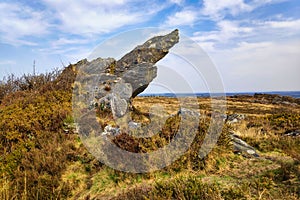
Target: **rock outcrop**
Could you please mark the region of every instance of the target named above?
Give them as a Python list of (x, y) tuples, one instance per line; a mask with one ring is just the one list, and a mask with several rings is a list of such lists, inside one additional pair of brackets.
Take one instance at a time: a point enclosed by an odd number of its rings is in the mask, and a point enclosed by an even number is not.
[[(88, 100), (90, 103), (89, 108), (91, 109), (97, 107), (102, 111), (111, 111), (114, 119), (124, 118), (128, 128), (130, 120), (128, 114), (132, 107), (131, 100), (146, 89), (150, 83), (157, 75), (157, 68), (154, 64), (167, 55), (169, 51), (175, 44), (179, 42), (179, 33), (177, 29), (166, 35), (153, 37), (143, 44), (138, 46), (117, 61), (112, 58), (103, 59), (99, 58), (89, 62), (86, 60), (81, 61), (79, 68), (74, 90), (75, 98), (76, 103), (81, 102), (85, 102), (82, 104), (87, 104)], [(130, 123), (131, 128), (134, 122)], [(108, 133), (112, 131), (105, 131)]]
[(103, 81), (102, 86), (100, 84), (100, 88), (103, 88), (102, 94), (106, 94), (100, 100), (100, 103), (103, 99), (109, 98), (111, 101), (111, 108), (113, 113), (115, 117), (121, 117), (125, 115), (130, 99), (135, 97), (146, 89), (151, 81), (157, 76), (157, 68), (154, 64), (168, 54), (170, 48), (172, 47), (179, 41), (178, 30), (174, 30), (173, 32), (164, 36), (158, 36), (151, 39), (147, 41), (142, 45), (137, 46), (136, 48), (124, 56), (119, 60), (111, 64), (109, 70), (109, 74), (102, 74), (101, 81)]

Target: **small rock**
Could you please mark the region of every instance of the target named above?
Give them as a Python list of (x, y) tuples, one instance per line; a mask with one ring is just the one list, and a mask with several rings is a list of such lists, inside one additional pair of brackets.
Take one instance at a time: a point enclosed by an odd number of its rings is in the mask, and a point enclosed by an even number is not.
[(114, 117), (121, 117), (125, 115), (128, 109), (128, 105), (126, 100), (119, 97), (119, 95), (113, 95), (112, 99), (111, 100), (111, 106), (112, 112)]
[(289, 130), (285, 132), (284, 135), (285, 136), (295, 137), (299, 137), (300, 135), (300, 130)]
[(141, 123), (133, 122), (135, 121), (130, 121), (128, 124), (128, 128), (132, 130), (134, 130), (140, 128), (141, 128)]
[(192, 109), (181, 108), (180, 109), (177, 114), (182, 116), (186, 118), (189, 117), (196, 118), (194, 119), (199, 119), (200, 117), (200, 113), (196, 111), (190, 110)]
[(220, 116), (224, 123), (227, 119), (227, 115), (225, 114), (221, 114)]
[(118, 128), (110, 127), (112, 126), (108, 125), (104, 128), (104, 132), (101, 134), (104, 135), (116, 136), (120, 134), (120, 129)]
[(227, 123), (231, 124), (236, 123), (245, 119), (245, 115), (243, 114), (230, 114), (232, 115), (228, 115), (226, 121)]
[(256, 151), (255, 148), (254, 148), (241, 139), (235, 134), (231, 134), (233, 135), (230, 135), (233, 145), (234, 149), (234, 152), (239, 153), (245, 153), (252, 156), (256, 157), (260, 157), (259, 156)]

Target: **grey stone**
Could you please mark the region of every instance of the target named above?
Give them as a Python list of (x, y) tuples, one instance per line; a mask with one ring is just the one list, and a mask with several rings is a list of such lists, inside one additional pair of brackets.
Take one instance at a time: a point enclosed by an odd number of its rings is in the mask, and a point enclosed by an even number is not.
[(152, 80), (157, 76), (157, 67), (153, 65), (160, 60), (166, 55), (168, 54), (170, 48), (172, 48), (179, 40), (179, 35), (178, 30), (174, 30), (174, 31), (164, 36), (158, 36), (151, 39), (147, 41), (142, 45), (140, 45), (117, 61), (116, 65), (115, 74), (123, 78), (127, 82), (131, 84), (133, 89), (132, 98), (133, 98), (144, 91)]
[(245, 153), (252, 156), (257, 157), (259, 157), (259, 155), (256, 151), (255, 148), (254, 148), (241, 139), (235, 134), (231, 134), (233, 135), (230, 135), (231, 140), (232, 140), (233, 147), (234, 152), (239, 153)]
[(128, 124), (128, 128), (132, 130), (138, 129), (141, 128), (141, 123), (133, 122), (135, 121), (130, 121)]
[[(178, 30), (175, 30), (167, 35), (154, 37), (148, 40), (143, 44), (138, 46), (117, 61), (112, 58), (102, 59), (101, 57), (89, 62), (85, 59), (78, 63), (78, 69), (77, 78), (75, 83), (74, 96), (84, 105), (88, 105), (90, 111), (96, 107), (102, 111), (111, 110), (114, 119), (119, 118), (126, 121), (126, 128), (127, 126), (133, 127), (138, 126), (138, 123), (132, 122), (128, 125), (126, 120), (129, 115), (125, 115), (132, 109), (131, 100), (146, 89), (150, 83), (157, 75), (157, 68), (154, 64), (163, 58), (175, 44), (179, 42), (179, 35)], [(108, 134), (112, 127), (108, 127), (103, 133)], [(86, 128), (87, 132), (91, 129)], [(123, 130), (121, 126), (119, 127)]]
[(147, 88), (149, 84), (157, 75), (157, 67), (152, 64), (148, 63), (142, 63), (140, 64), (134, 65), (132, 69), (127, 71), (122, 77), (125, 81), (126, 82), (131, 84), (132, 86), (132, 98), (136, 97), (137, 95), (141, 93)]
[[(115, 117), (121, 117), (125, 115), (131, 103), (130, 99), (135, 97), (146, 89), (151, 81), (157, 76), (157, 67), (153, 65), (168, 53), (169, 49), (175, 45), (179, 40), (178, 29), (169, 34), (155, 37), (147, 41), (142, 45), (137, 46), (136, 48), (124, 56), (117, 62), (113, 58), (103, 59), (99, 58), (90, 62), (84, 61), (83, 73), (91, 74), (98, 74), (98, 85), (94, 89), (93, 93), (95, 98), (99, 100), (98, 103), (101, 109), (107, 108), (111, 110)], [(94, 77), (92, 80), (95, 81)]]
[(119, 97), (121, 96), (117, 95), (113, 95), (111, 101), (111, 108), (113, 115), (113, 116), (118, 118), (124, 116), (126, 113), (128, 108), (128, 104), (126, 100)]
[(192, 118), (199, 119), (200, 117), (200, 113), (196, 111), (190, 109), (184, 108), (180, 108), (180, 109), (177, 114), (182, 116), (183, 117), (188, 118)]
[(137, 47), (135, 48), (137, 49), (148, 48), (152, 48), (161, 49), (167, 51), (171, 48), (172, 48), (173, 45), (179, 41), (179, 32), (177, 29), (164, 36), (158, 36), (154, 37), (151, 39), (145, 42), (144, 44)]
[(123, 73), (136, 67), (134, 66), (141, 63), (150, 63), (154, 64), (163, 58), (174, 45), (179, 42), (179, 34), (177, 29), (172, 32), (164, 36), (157, 36), (150, 39), (143, 44), (138, 46), (130, 52), (117, 61), (117, 65), (115, 73), (118, 75)]
[(285, 132), (284, 135), (284, 136), (295, 137), (299, 137), (300, 135), (300, 130), (289, 130)]
[(232, 115), (228, 115), (226, 121), (227, 123), (231, 124), (239, 122), (245, 119), (245, 115), (243, 114), (230, 114)]
[(132, 85), (128, 83), (118, 82), (118, 84), (117, 82), (113, 88), (113, 92), (115, 95), (119, 95), (120, 97), (120, 98), (124, 99), (129, 100), (132, 95)]
[(93, 74), (99, 74), (105, 72), (105, 68), (106, 70), (107, 66), (110, 66), (113, 62), (117, 62), (112, 58), (108, 58), (104, 59), (102, 58), (98, 58), (94, 60), (90, 62), (89, 63), (86, 59), (81, 61), (82, 67), (81, 66), (80, 71), (90, 75)]
[(108, 125), (104, 128), (104, 132), (101, 134), (104, 135), (116, 136), (120, 134), (120, 129), (118, 128), (113, 127), (109, 125)]

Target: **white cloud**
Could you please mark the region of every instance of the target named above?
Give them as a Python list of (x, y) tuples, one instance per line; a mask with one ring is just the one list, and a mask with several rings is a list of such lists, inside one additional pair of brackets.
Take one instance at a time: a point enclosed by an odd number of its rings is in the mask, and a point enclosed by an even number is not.
[(293, 29), (300, 30), (300, 19), (296, 19), (298, 20), (291, 20), (275, 21), (269, 21), (265, 22), (266, 25), (271, 27), (272, 28), (277, 28), (281, 29), (282, 28), (289, 29)]
[(58, 29), (59, 29), (66, 33), (70, 33), (79, 35), (96, 34), (101, 34), (110, 32), (115, 30), (126, 25), (130, 25), (135, 24), (146, 21), (150, 18), (149, 17), (156, 13), (163, 8), (164, 5), (158, 6), (152, 5), (151, 2), (136, 5), (137, 2), (125, 0), (99, 1), (85, 0), (87, 1), (76, 1), (70, 0), (60, 1), (44, 0), (45, 3), (53, 10), (53, 14), (57, 19), (60, 23)]
[(300, 40), (298, 39), (286, 42), (263, 42), (253, 43), (243, 42), (237, 45), (238, 47), (212, 53), (211, 57), (223, 76), (224, 83), (228, 91), (245, 91), (290, 90), (300, 90), (300, 82), (299, 75), (300, 71), (299, 67), (300, 59)]
[(183, 10), (178, 12), (173, 15), (172, 15), (167, 18), (167, 23), (166, 21), (165, 26), (172, 26), (187, 25), (191, 25), (197, 20), (198, 12), (195, 11), (191, 9), (185, 9)]
[[(219, 21), (217, 24), (217, 30), (212, 31), (208, 32), (196, 32), (192, 38), (194, 40), (197, 42), (206, 50), (212, 51), (215, 44), (220, 43), (224, 44), (230, 41), (238, 38), (242, 38), (247, 36), (253, 32), (253, 28), (251, 27), (245, 26), (241, 26), (240, 22), (236, 21), (232, 21), (224, 20), (223, 21)], [(209, 49), (204, 48), (208, 45)]]
[(92, 0), (85, 0), (85, 3), (88, 4), (95, 5), (108, 6), (123, 5), (125, 5), (123, 4), (130, 2), (127, 0), (108, 0), (110, 1), (104, 0), (96, 0), (98, 1)]
[(96, 0), (98, 1), (92, 0), (84, 0), (78, 3), (78, 2), (70, 0), (61, 1), (45, 0), (41, 0), (44, 2), (48, 4), (49, 5), (51, 5), (56, 8), (59, 8), (63, 6), (70, 6), (75, 4), (79, 4), (84, 6), (84, 5), (88, 7), (91, 6), (100, 6), (108, 8), (108, 7), (112, 7), (124, 5), (127, 3), (133, 2), (129, 0), (108, 0), (110, 1), (104, 0)]
[(15, 65), (16, 63), (16, 61), (10, 60), (4, 60), (0, 61), (0, 66), (3, 65)]
[(36, 11), (31, 8), (27, 6), (15, 3), (0, 3), (0, 28), (1, 38), (2, 42), (16, 45), (21, 44), (31, 45), (35, 45), (35, 43), (27, 41), (23, 38), (26, 36), (39, 36), (44, 35), (48, 33), (48, 29), (50, 25), (46, 19), (46, 15), (42, 12)]
[[(115, 13), (111, 12), (107, 13), (100, 11), (90, 11), (82, 9), (76, 13), (72, 12), (66, 13), (61, 14), (61, 19), (63, 23), (61, 27), (64, 31), (71, 33), (81, 34), (96, 33), (102, 33), (109, 32), (113, 30), (122, 26), (139, 22), (141, 20), (140, 16), (135, 14), (119, 13)], [(73, 18), (77, 17), (76, 22)]]
[(254, 9), (255, 8), (266, 5), (271, 4), (276, 4), (278, 3), (290, 1), (291, 0), (252, 0), (251, 2), (250, 0), (251, 7), (252, 5)]
[(242, 91), (295, 90), (300, 90), (300, 81), (299, 77), (300, 71), (299, 65), (300, 61), (300, 42), (299, 38), (300, 34), (300, 19), (285, 18), (281, 16), (277, 20), (265, 21), (263, 19), (253, 21), (241, 20), (235, 21), (221, 20), (216, 22), (216, 30), (205, 32), (198, 32), (194, 33), (193, 39), (198, 42), (201, 47), (208, 52), (213, 61), (217, 66), (223, 78), (227, 91)]
[(89, 42), (89, 40), (85, 39), (72, 39), (64, 38), (60, 38), (57, 40), (52, 42), (52, 46), (55, 47), (63, 46), (68, 45), (76, 45), (85, 44)]
[[(199, 44), (203, 50), (205, 50), (207, 52), (211, 52), (215, 51), (215, 42), (199, 42)], [(195, 38), (194, 40), (196, 41)]]
[(228, 0), (204, 0), (203, 3), (203, 11), (202, 9), (203, 14), (209, 16), (214, 19), (218, 19), (222, 18), (228, 13), (232, 15), (236, 15), (242, 13), (240, 12), (251, 11), (253, 8), (251, 6), (245, 3), (244, 4), (244, 0), (234, 0), (236, 1)]
[[(194, 33), (192, 39), (199, 43), (206, 51), (210, 52), (217, 51), (221, 51), (224, 49), (229, 49), (235, 46), (239, 43), (246, 42), (251, 42), (266, 41), (264, 42), (282, 40), (286, 41), (295, 38), (299, 38), (300, 34), (300, 19), (288, 19), (280, 18), (279, 20), (267, 21), (235, 21), (223, 20), (216, 22), (216, 30), (211, 31), (207, 32), (203, 31)], [(219, 48), (216, 47), (219, 46)]]
[(230, 0), (203, 0), (203, 5), (202, 14), (207, 16), (216, 21), (221, 20), (227, 16), (227, 15), (236, 16), (242, 13), (249, 12), (250, 12), (256, 9), (256, 8), (270, 4), (274, 4), (284, 2), (290, 0), (234, 0), (236, 1)]
[(270, 48), (273, 44), (272, 42), (264, 42), (252, 43), (246, 42), (242, 42), (237, 45), (239, 46), (233, 49), (234, 51), (249, 52), (254, 52), (254, 51), (266, 49)]
[(184, 0), (170, 0), (170, 2), (174, 4), (181, 5), (184, 3)]
[(253, 30), (252, 28), (245, 26), (241, 26), (239, 22), (237, 21), (232, 21), (224, 20), (217, 23), (217, 25), (219, 30), (218, 37), (214, 39), (216, 40), (225, 42), (227, 41), (238, 36), (251, 33)]
[[(28, 5), (14, 2), (8, 3), (0, 3), (0, 26), (1, 42), (12, 44), (32, 45), (38, 45), (33, 38), (38, 39), (36, 36), (40, 37), (49, 34), (54, 34), (58, 35), (62, 33), (78, 35), (85, 37), (95, 35), (99, 35), (111, 32), (127, 25), (134, 25), (148, 20), (158, 12), (170, 4), (168, 3), (158, 3), (157, 1), (145, 2), (134, 0), (112, 0), (108, 1), (102, 0), (97, 1), (91, 0), (78, 1), (68, 0), (60, 1), (46, 0), (42, 0), (43, 8), (31, 7)], [(70, 42), (68, 41), (59, 41), (62, 42)]]

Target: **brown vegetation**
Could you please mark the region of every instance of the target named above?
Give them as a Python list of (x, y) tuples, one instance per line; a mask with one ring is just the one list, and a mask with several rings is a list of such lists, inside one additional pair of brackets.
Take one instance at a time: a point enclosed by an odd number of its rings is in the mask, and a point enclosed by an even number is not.
[[(227, 114), (240, 113), (246, 115), (246, 119), (239, 123), (224, 126), (223, 130), (217, 145), (204, 160), (199, 157), (198, 153), (210, 122), (211, 107), (209, 98), (198, 98), (201, 117), (197, 134), (189, 150), (175, 162), (171, 165), (159, 171), (142, 174), (134, 174), (117, 171), (101, 164), (86, 150), (78, 135), (74, 133), (71, 103), (72, 95), (72, 87), (76, 74), (76, 65), (70, 65), (64, 71), (35, 76), (27, 75), (20, 78), (10, 77), (0, 87), (0, 199), (151, 199), (300, 199), (300, 138), (283, 136), (286, 131), (300, 129), (300, 107), (297, 99), (272, 96), (227, 97)], [(161, 131), (150, 138), (135, 138), (124, 133), (112, 139), (119, 147), (134, 152), (145, 152), (152, 151), (169, 143), (176, 132), (180, 119), (178, 115), (173, 115), (166, 123)], [(179, 108), (179, 103), (175, 98), (153, 97), (136, 97), (133, 103), (136, 109), (132, 117), (138, 121), (147, 122), (147, 115), (152, 104), (160, 104), (165, 110), (169, 114), (176, 114)], [(261, 156), (260, 158), (249, 158), (233, 153), (229, 137), (231, 131), (239, 135), (242, 139), (256, 148)], [(110, 114), (99, 110), (97, 115), (102, 116), (100, 123), (104, 125), (112, 123)]]

